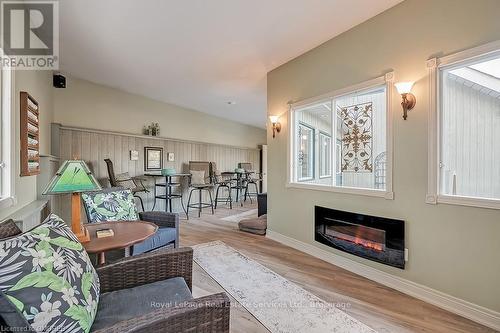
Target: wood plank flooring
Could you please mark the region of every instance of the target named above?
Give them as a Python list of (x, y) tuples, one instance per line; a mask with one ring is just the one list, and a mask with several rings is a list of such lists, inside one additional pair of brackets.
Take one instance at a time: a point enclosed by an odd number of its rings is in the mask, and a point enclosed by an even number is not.
[[(180, 238), (181, 246), (186, 246), (220, 240), (326, 301), (342, 306), (346, 312), (379, 332), (460, 332), (467, 333), (496, 331), (374, 282), (304, 253), (264, 237), (241, 232), (237, 228), (237, 223), (220, 220), (223, 217), (240, 213), (249, 209), (254, 209), (256, 205), (246, 204), (244, 208), (235, 203), (233, 210), (229, 210), (222, 205), (216, 211), (215, 215), (210, 215), (209, 210), (205, 210), (199, 219), (193, 210), (189, 221), (181, 219)], [(231, 314), (231, 332), (267, 332), (267, 329), (233, 299)], [(223, 291), (222, 287), (195, 263), (193, 275), (193, 292), (196, 297), (212, 293)]]

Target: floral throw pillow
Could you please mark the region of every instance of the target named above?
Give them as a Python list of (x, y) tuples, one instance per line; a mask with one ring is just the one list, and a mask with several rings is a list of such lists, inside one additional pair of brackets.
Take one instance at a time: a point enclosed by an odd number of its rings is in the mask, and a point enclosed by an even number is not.
[(95, 317), (99, 298), (99, 278), (86, 252), (66, 223), (53, 213), (44, 223), (27, 232), (11, 238), (0, 241), (0, 285), (1, 297), (7, 298), (19, 311), (34, 330), (38, 332), (89, 332)]
[(89, 222), (117, 221), (132, 220), (138, 220), (139, 218), (132, 192), (129, 190), (113, 190), (115, 191), (103, 192), (94, 192), (82, 193), (82, 197), (88, 217)]

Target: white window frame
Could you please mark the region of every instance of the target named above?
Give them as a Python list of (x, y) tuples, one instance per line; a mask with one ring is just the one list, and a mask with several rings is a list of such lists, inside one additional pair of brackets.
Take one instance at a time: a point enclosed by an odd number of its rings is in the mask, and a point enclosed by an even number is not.
[[(1, 79), (0, 86), (1, 101), (0, 108), (1, 115), (0, 132), (1, 147), (0, 148), (0, 171), (1, 175), (0, 188), (0, 208), (4, 209), (15, 205), (17, 202), (15, 195), (16, 146), (15, 133), (15, 115), (14, 111), (15, 97), (14, 71), (10, 68), (4, 67), (0, 69), (2, 72), (0, 78)], [(0, 53), (2, 57), (6, 56), (0, 48)]]
[(448, 195), (440, 193), (440, 158), (441, 154), (440, 147), (440, 130), (441, 126), (440, 121), (440, 73), (441, 69), (478, 58), (500, 55), (500, 40), (480, 46), (439, 58), (431, 58), (426, 63), (429, 73), (429, 102), (428, 127), (428, 188), (426, 198), (426, 203), (431, 204), (440, 204), (438, 203), (494, 209), (500, 209), (500, 199), (494, 199), (462, 196)]
[[(332, 176), (332, 167), (333, 163), (332, 148), (333, 141), (331, 135), (323, 131), (319, 131), (318, 143), (319, 147), (318, 152), (318, 167), (319, 165), (318, 175), (319, 179), (331, 178)], [(322, 153), (324, 149), (322, 149), (322, 136), (329, 139), (330, 141), (330, 172), (326, 174), (322, 175), (322, 166), (323, 162)]]
[[(286, 188), (292, 188), (314, 190), (357, 195), (362, 195), (383, 198), (390, 200), (394, 200), (393, 183), (393, 115), (392, 105), (394, 86), (394, 72), (389, 72), (382, 76), (341, 89), (335, 90), (319, 96), (310, 98), (304, 100), (289, 104), (289, 109), (287, 115), (288, 120), (287, 127), (288, 132), (287, 145), (287, 179)], [(386, 189), (376, 189), (336, 186), (329, 184), (299, 183), (294, 180), (295, 163), (296, 163), (294, 156), (295, 148), (295, 142), (294, 137), (296, 129), (294, 112), (296, 109), (323, 102), (327, 102), (339, 97), (346, 95), (364, 91), (384, 84), (386, 88), (386, 124), (387, 176)], [(332, 154), (336, 154), (334, 149), (337, 145), (332, 142)], [(332, 169), (335, 165), (332, 161)], [(332, 170), (332, 176), (335, 176)]]

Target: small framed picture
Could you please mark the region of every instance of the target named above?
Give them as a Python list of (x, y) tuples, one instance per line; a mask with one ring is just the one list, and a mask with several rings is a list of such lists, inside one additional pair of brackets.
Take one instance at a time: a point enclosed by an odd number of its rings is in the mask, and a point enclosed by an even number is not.
[(170, 162), (174, 162), (175, 160), (175, 156), (173, 152), (168, 152), (167, 155), (167, 161)]
[(130, 150), (130, 160), (133, 161), (137, 161), (139, 159), (139, 155), (138, 151), (134, 150)]
[(159, 147), (145, 147), (144, 150), (144, 155), (145, 171), (158, 171), (162, 169), (163, 167), (163, 148)]

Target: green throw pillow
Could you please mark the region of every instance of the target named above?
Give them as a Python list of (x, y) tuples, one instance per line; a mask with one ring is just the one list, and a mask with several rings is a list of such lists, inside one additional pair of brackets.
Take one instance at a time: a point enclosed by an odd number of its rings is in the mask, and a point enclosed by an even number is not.
[(66, 223), (53, 213), (44, 223), (27, 232), (11, 238), (0, 241), (0, 295), (7, 298), (19, 311), (36, 332), (89, 332), (96, 314), (99, 297), (99, 278), (86, 252)]
[(119, 221), (129, 220), (130, 221), (138, 220), (139, 218), (132, 192), (129, 190), (114, 190), (116, 191), (93, 192), (82, 193), (82, 197), (88, 217), (88, 222)]

